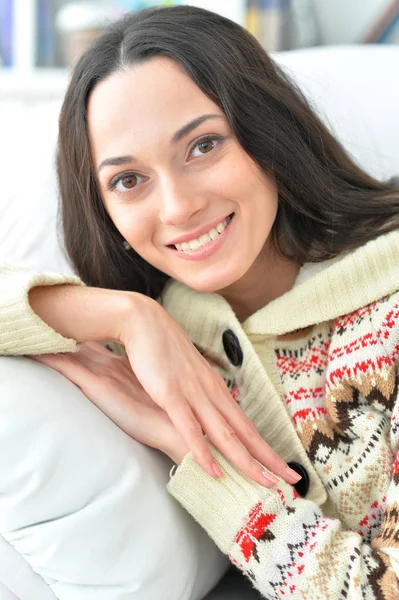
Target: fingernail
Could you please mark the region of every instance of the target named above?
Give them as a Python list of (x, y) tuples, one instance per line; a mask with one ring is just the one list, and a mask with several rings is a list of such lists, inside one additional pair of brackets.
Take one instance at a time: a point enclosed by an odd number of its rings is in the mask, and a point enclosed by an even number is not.
[(295, 471), (289, 467), (287, 466), (286, 472), (288, 477), (292, 483), (297, 483), (301, 478), (302, 480), (302, 476), (300, 475)]
[(266, 471), (262, 471), (262, 474), (265, 479), (272, 485), (274, 485), (278, 482), (278, 478), (270, 473)]
[(223, 473), (216, 463), (213, 463), (212, 465), (213, 471), (215, 474), (217, 478), (219, 478), (223, 477)]

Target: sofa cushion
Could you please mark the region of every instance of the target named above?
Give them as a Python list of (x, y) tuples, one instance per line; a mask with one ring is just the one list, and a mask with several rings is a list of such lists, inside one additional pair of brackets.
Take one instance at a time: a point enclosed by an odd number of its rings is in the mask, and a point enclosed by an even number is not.
[(308, 98), (315, 109), (362, 168), (377, 178), (386, 179), (399, 174), (399, 120), (396, 115), (399, 104), (399, 79), (397, 75), (399, 60), (399, 45), (354, 45), (352, 46), (335, 46), (303, 49), (293, 52), (283, 52), (276, 55), (278, 62), (300, 87)]
[(200, 600), (212, 589), (227, 570), (229, 563), (202, 529), (168, 493), (166, 487), (172, 462), (164, 455), (131, 439), (91, 403), (76, 386), (57, 372), (26, 357), (0, 357), (0, 475), (0, 535), (32, 568), (23, 570), (17, 586), (15, 580), (15, 563), (9, 562), (10, 577), (2, 580), (3, 584), (21, 600), (46, 600), (45, 595), (33, 595), (38, 575), (48, 584), (57, 598), (64, 600)]

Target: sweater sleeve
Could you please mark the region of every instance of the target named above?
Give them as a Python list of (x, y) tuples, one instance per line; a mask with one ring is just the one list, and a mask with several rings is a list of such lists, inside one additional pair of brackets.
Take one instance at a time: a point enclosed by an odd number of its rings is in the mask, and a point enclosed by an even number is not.
[(22, 355), (64, 352), (75, 352), (79, 347), (75, 340), (63, 337), (46, 324), (32, 309), (29, 303), (28, 294), (30, 289), (37, 286), (64, 284), (85, 285), (78, 277), (63, 274), (47, 273), (6, 265), (0, 265), (0, 355)]
[(399, 597), (399, 461), (387, 492), (385, 509), (379, 534), (370, 544), (364, 543), (360, 534), (348, 529), (339, 519), (326, 517), (316, 503), (299, 497), (294, 488), (281, 479), (273, 488), (267, 489), (250, 480), (223, 457), (215, 448), (210, 445), (213, 454), (224, 474), (223, 478), (215, 481), (198, 465), (189, 453), (168, 484), (168, 490), (191, 514), (207, 532), (217, 545), (244, 574), (250, 578), (263, 597), (272, 600), (288, 599), (293, 600), (339, 600), (393, 600)]
[(168, 484), (168, 490), (204, 528), (222, 551), (250, 578), (263, 597), (272, 600), (288, 599), (293, 600), (394, 600), (399, 599), (399, 373), (398, 365), (399, 347), (399, 301), (393, 300), (386, 305), (386, 310), (376, 327), (376, 332), (386, 352), (384, 362), (395, 371), (396, 386), (391, 406), (384, 417), (387, 426), (385, 435), (390, 449), (391, 461), (384, 488), (376, 489), (375, 506), (370, 515), (373, 523), (380, 523), (378, 532), (367, 540), (359, 533), (351, 529), (340, 519), (323, 513), (323, 507), (298, 495), (293, 487), (280, 479), (273, 488), (267, 489), (250, 480), (210, 444), (210, 448), (224, 475), (219, 481), (212, 478), (195, 462), (191, 453), (186, 456)]

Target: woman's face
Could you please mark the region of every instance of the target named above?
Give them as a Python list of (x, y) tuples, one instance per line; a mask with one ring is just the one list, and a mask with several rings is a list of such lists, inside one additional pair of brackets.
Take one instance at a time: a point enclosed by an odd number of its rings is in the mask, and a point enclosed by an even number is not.
[(113, 222), (122, 235), (142, 258), (161, 271), (199, 291), (217, 291), (233, 285), (246, 275), (254, 264), (267, 257), (267, 242), (277, 211), (278, 195), (274, 179), (264, 174), (245, 152), (234, 136), (221, 109), (203, 93), (175, 62), (165, 57), (158, 57), (113, 75), (96, 86), (90, 96), (88, 107), (88, 118), (91, 150), (104, 203)]

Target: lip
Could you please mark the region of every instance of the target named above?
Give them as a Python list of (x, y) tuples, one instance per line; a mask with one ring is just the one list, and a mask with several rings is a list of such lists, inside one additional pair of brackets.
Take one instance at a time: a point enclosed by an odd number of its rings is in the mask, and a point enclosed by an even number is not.
[(190, 261), (199, 261), (207, 258), (216, 253), (225, 242), (231, 232), (231, 228), (235, 226), (235, 213), (232, 213), (232, 218), (223, 232), (218, 235), (213, 241), (196, 250), (184, 251), (180, 251), (174, 248), (167, 247), (167, 251), (174, 254), (172, 255), (178, 258)]
[(211, 222), (192, 232), (178, 237), (168, 242), (165, 246), (169, 246), (174, 245), (192, 240), (198, 239), (202, 235), (209, 232), (211, 229), (215, 228), (218, 224), (223, 222), (226, 218), (233, 213), (227, 213), (224, 217), (216, 219)]

